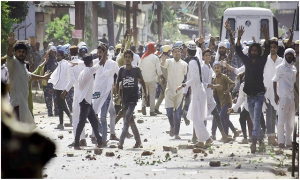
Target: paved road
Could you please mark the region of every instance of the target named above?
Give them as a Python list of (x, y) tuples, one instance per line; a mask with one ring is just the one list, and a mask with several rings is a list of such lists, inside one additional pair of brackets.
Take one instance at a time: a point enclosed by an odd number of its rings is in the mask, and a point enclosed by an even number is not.
[[(58, 117), (48, 117), (45, 104), (34, 103), (34, 112), (37, 125), (37, 131), (48, 137), (55, 142), (57, 146), (56, 155), (45, 167), (44, 172), (45, 178), (55, 179), (78, 178), (125, 179), (160, 179), (164, 178), (173, 179), (219, 179), (223, 178), (254, 179), (281, 179), (292, 178), (290, 172), (287, 172), (287, 167), (291, 165), (291, 150), (284, 149), (282, 155), (275, 155), (276, 147), (273, 152), (271, 147), (267, 145), (267, 152), (252, 154), (251, 155), (249, 145), (242, 145), (237, 143), (243, 139), (239, 136), (231, 145), (230, 143), (224, 144), (218, 140), (221, 138), (221, 134), (217, 131), (217, 139), (211, 149), (213, 154), (208, 153), (205, 157), (203, 153), (195, 154), (192, 149), (179, 149), (178, 145), (193, 145), (187, 141), (192, 138), (192, 123), (187, 127), (182, 120), (180, 134), (181, 140), (175, 140), (166, 133), (169, 129), (169, 124), (163, 103), (160, 110), (164, 113), (156, 117), (144, 116), (136, 111), (141, 108), (140, 101), (135, 110), (136, 120), (144, 120), (144, 123), (136, 123), (141, 135), (142, 141), (147, 140), (147, 142), (143, 142), (144, 149), (133, 149), (135, 142), (133, 138), (125, 140), (124, 149), (120, 150), (116, 148), (104, 147), (102, 155), (95, 155), (96, 160), (90, 160), (85, 157), (89, 155), (93, 158), (95, 146), (91, 143), (90, 138), (86, 138), (88, 146), (79, 152), (66, 146), (74, 140), (71, 127), (60, 130), (54, 129), (59, 122)], [(239, 119), (239, 114), (234, 114), (229, 117), (236, 128), (240, 129)], [(212, 160), (221, 160), (221, 167), (210, 167), (209, 162)], [(173, 153), (170, 151), (163, 151), (163, 146), (177, 147), (178, 153)], [(123, 123), (116, 124), (116, 130), (117, 136), (120, 136)], [(274, 153), (275, 158), (283, 159), (283, 167), (276, 167), (280, 161), (271, 157), (270, 152)], [(91, 135), (91, 127), (89, 123), (86, 124), (86, 134)], [(140, 156), (145, 150), (154, 153), (149, 156)], [(105, 156), (106, 152), (112, 152), (116, 155), (112, 157)], [(110, 141), (108, 145), (116, 145), (118, 141)], [(165, 156), (168, 152), (171, 159), (166, 160)], [(211, 128), (211, 121), (208, 121), (207, 127)], [(74, 157), (67, 157), (68, 153), (74, 154)], [(65, 114), (65, 123), (70, 122)], [(284, 176), (276, 175), (283, 171)], [(241, 162), (241, 169), (236, 168)], [(63, 135), (62, 139), (57, 138), (59, 135)], [(147, 111), (149, 116), (149, 107)], [(233, 153), (233, 157), (229, 156)]]

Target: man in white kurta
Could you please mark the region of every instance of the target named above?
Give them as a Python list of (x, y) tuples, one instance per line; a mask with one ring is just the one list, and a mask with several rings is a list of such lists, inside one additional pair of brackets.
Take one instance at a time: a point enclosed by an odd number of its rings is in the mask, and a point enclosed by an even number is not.
[[(26, 68), (24, 60), (25, 60), (27, 53), (27, 48), (25, 44), (20, 42), (16, 43), (16, 41), (14, 38), (14, 34), (11, 30), (8, 37), (8, 44), (9, 46), (7, 52), (7, 66), (9, 74), (10, 90), (10, 103), (14, 110), (20, 123), (24, 128), (24, 130), (31, 131), (36, 127), (33, 117), (29, 109), (28, 105), (28, 101), (29, 89), (28, 84), (29, 80), (48, 80), (51, 74), (47, 71), (44, 76), (35, 75), (29, 72)], [(15, 54), (13, 54), (13, 49), (14, 51)]]
[(272, 145), (274, 146), (278, 145), (278, 143), (275, 138), (275, 126), (277, 117), (277, 113), (276, 113), (278, 109), (277, 105), (274, 100), (274, 92), (272, 79), (275, 73), (275, 70), (278, 65), (282, 63), (282, 58), (277, 55), (278, 47), (278, 42), (277, 40), (272, 38), (270, 41), (270, 54), (267, 58), (267, 61), (265, 65), (264, 72), (264, 85), (266, 89), (265, 97), (266, 101), (267, 108), (266, 113), (266, 123), (268, 138), (268, 145)]
[[(165, 93), (165, 107), (167, 111), (167, 115), (170, 123), (171, 128), (170, 129), (170, 134), (171, 136), (175, 135), (175, 139), (180, 139), (179, 135), (180, 125), (183, 95), (183, 91), (182, 90), (178, 91), (176, 91), (177, 87), (180, 86), (184, 79), (184, 77), (187, 73), (187, 64), (185, 61), (181, 60), (181, 50), (182, 52), (181, 46), (173, 46), (172, 51), (173, 57), (175, 58), (169, 59), (162, 58), (161, 67), (166, 68), (168, 73), (168, 78), (167, 87)], [(176, 115), (173, 115), (173, 111), (174, 113)], [(175, 112), (172, 110), (175, 109)]]
[(203, 82), (200, 63), (197, 57), (195, 56), (196, 52), (196, 44), (192, 43), (191, 42), (188, 46), (188, 54), (191, 58), (189, 62), (188, 69), (187, 78), (187, 82), (182, 84), (181, 86), (179, 85), (176, 89), (180, 91), (183, 87), (191, 87), (191, 101), (188, 112), (187, 117), (189, 119), (193, 121), (193, 125), (198, 141), (199, 142), (195, 145), (200, 147), (204, 147), (204, 143), (206, 140), (206, 145), (208, 146), (210, 145), (212, 141), (204, 123), (204, 120), (207, 115), (207, 100), (206, 93)]
[[(285, 50), (283, 62), (278, 66), (276, 68), (275, 76), (272, 78), (273, 82), (275, 99), (276, 104), (279, 100), (278, 109), (278, 123), (277, 127), (278, 139), (279, 146), (280, 148), (288, 147), (292, 147), (292, 135), (293, 127), (295, 120), (295, 114), (294, 91), (294, 85), (296, 81), (296, 77), (297, 71), (296, 67), (293, 65), (294, 63), (296, 53), (293, 49), (289, 48)], [(283, 135), (285, 131), (285, 136)]]

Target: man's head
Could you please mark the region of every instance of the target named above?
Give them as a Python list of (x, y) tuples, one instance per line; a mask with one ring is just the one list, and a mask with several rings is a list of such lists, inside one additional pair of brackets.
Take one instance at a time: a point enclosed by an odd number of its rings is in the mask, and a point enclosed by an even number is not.
[(48, 55), (52, 58), (55, 58), (57, 50), (55, 46), (50, 46), (49, 48), (50, 54)]
[(83, 57), (84, 65), (85, 63), (86, 67), (92, 67), (93, 65), (93, 60), (92, 62), (93, 58), (92, 55), (88, 55), (88, 56)]
[(225, 56), (226, 54), (227, 44), (224, 42), (220, 42), (218, 45), (218, 51), (220, 56)]
[(131, 64), (133, 60), (133, 52), (130, 50), (128, 49), (124, 51), (124, 57), (125, 65), (131, 65)]
[(57, 51), (56, 59), (57, 57), (57, 61), (61, 61), (64, 57), (64, 51), (60, 50)]
[(219, 61), (215, 61), (213, 64), (213, 68), (216, 75), (218, 76), (221, 72), (221, 63)]
[(192, 42), (190, 42), (187, 47), (187, 53), (189, 56), (190, 57), (194, 57), (196, 54), (196, 43)]
[(106, 33), (104, 33), (103, 36), (104, 40), (106, 37)]
[(138, 50), (141, 54), (142, 53), (144, 49), (143, 45), (139, 45)]
[(211, 51), (208, 47), (207, 49), (205, 49), (202, 53), (203, 58), (206, 63), (209, 63), (211, 60)]
[(70, 47), (70, 55), (73, 56), (77, 56), (78, 54), (78, 46), (74, 45)]
[(131, 46), (130, 50), (131, 49), (135, 54), (136, 50), (136, 47), (135, 46)]
[(118, 55), (120, 53), (122, 46), (122, 44), (117, 44), (115, 48), (115, 55)]
[(277, 38), (273, 38), (269, 41), (270, 47), (270, 51), (271, 55), (277, 55), (278, 49), (279, 48), (278, 45), (278, 39)]
[(172, 53), (173, 57), (177, 62), (181, 57), (182, 50), (181, 46), (175, 45), (172, 47)]
[(183, 57), (186, 57), (187, 53), (187, 47), (184, 43), (180, 46), (182, 46), (182, 53)]
[(100, 58), (104, 55), (105, 51), (107, 54), (108, 46), (104, 43), (99, 43), (99, 45), (97, 47), (97, 53), (99, 58)]
[(36, 44), (36, 50), (39, 51), (40, 49), (40, 43), (38, 41)]
[(291, 48), (289, 48), (285, 50), (284, 57), (286, 61), (290, 64), (294, 61), (295, 61), (296, 52)]
[(26, 45), (22, 42), (17, 42), (15, 46), (14, 45), (15, 56), (18, 60), (23, 61), (25, 60), (27, 53), (27, 49)]
[(257, 57), (261, 56), (262, 52), (262, 50), (259, 44), (257, 43), (252, 43), (249, 47), (249, 49), (248, 53), (250, 58), (252, 59), (259, 58)]
[(162, 52), (159, 56), (160, 58), (163, 54), (169, 57), (171, 53), (171, 47), (169, 45), (165, 45), (161, 47), (162, 51)]
[(48, 46), (48, 42), (46, 40), (45, 42), (44, 40), (43, 45), (44, 50), (47, 50)]
[(79, 56), (82, 57), (87, 53), (88, 53), (88, 49), (87, 46), (81, 46), (79, 49)]

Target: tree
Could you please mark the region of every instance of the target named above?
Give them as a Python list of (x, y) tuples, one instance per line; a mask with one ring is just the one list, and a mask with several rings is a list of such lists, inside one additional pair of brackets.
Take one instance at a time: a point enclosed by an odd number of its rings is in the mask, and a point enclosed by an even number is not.
[(54, 19), (54, 21), (48, 23), (47, 25), (46, 34), (47, 34), (45, 38), (48, 42), (53, 42), (56, 44), (61, 44), (61, 45), (69, 43), (69, 44), (73, 44), (74, 43), (72, 37), (72, 30), (74, 29), (74, 25), (71, 25), (70, 22), (69, 18), (70, 19), (68, 14), (65, 14), (60, 20), (58, 17)]
[(12, 29), (12, 25), (15, 23), (19, 23), (25, 20), (26, 17), (28, 13), (28, 2), (14, 1), (1, 1), (1, 55), (5, 55), (7, 51), (8, 46), (7, 42), (7, 38), (8, 34)]

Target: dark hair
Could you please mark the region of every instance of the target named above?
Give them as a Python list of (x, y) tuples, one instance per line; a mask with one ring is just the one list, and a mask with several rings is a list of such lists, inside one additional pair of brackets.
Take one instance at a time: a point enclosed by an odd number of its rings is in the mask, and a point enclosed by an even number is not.
[[(103, 51), (108, 50), (108, 45), (106, 43), (101, 43), (97, 46), (97, 49), (102, 49)], [(106, 49), (103, 48), (103, 46), (105, 47)], [(104, 45), (102, 46), (102, 45)]]
[(60, 50), (57, 50), (57, 54), (60, 54), (63, 58), (64, 56), (64, 51)]
[(83, 57), (84, 64), (87, 66), (91, 64), (89, 63), (91, 63), (93, 59), (92, 55), (87, 55), (89, 56)]
[(24, 49), (27, 53), (27, 46), (22, 42), (17, 42), (14, 46), (14, 50), (17, 51), (19, 49)]
[(206, 48), (202, 53), (203, 57), (205, 54), (205, 53), (209, 52), (211, 55), (211, 50), (208, 48)]
[(133, 59), (133, 52), (129, 49), (128, 49), (123, 52), (124, 54), (124, 58), (125, 56), (125, 54), (130, 54)]
[(278, 48), (278, 41), (274, 39), (271, 39), (269, 42), (270, 46), (271, 44), (275, 44)]
[(144, 48), (141, 44), (140, 46), (139, 44), (138, 51), (143, 51)]
[(188, 54), (193, 57), (196, 55), (196, 50), (193, 50), (187, 49)]
[(134, 52), (136, 52), (136, 46), (131, 46), (131, 48), (130, 49)]
[(257, 47), (258, 51), (258, 56), (261, 56), (262, 52), (262, 49), (259, 43), (252, 43), (249, 47), (248, 54), (251, 55), (251, 53), (250, 53), (252, 48), (255, 46)]
[(46, 41), (44, 41), (43, 44), (48, 44), (48, 42)]

